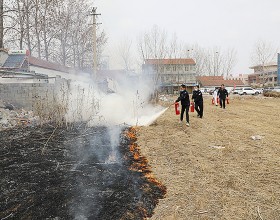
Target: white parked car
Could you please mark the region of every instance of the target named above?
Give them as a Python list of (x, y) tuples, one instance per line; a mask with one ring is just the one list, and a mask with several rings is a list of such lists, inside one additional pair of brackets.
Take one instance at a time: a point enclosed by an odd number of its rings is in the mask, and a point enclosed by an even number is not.
[(248, 87), (244, 87), (243, 89), (242, 87), (242, 91), (241, 89), (238, 94), (241, 95), (252, 95), (259, 94), (259, 92), (252, 88)]
[(277, 87), (275, 87), (270, 91), (280, 92), (280, 86), (275, 86)]
[(263, 93), (263, 89), (255, 89), (255, 94), (262, 94)]
[(236, 88), (231, 91), (233, 95), (234, 94), (239, 94), (239, 92), (243, 89), (241, 88)]

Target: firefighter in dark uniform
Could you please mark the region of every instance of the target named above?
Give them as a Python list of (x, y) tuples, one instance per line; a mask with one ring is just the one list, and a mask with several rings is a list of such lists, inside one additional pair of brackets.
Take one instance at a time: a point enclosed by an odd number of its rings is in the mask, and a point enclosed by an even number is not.
[(203, 98), (202, 93), (199, 89), (199, 86), (197, 85), (194, 90), (192, 95), (192, 99), (194, 100), (195, 105), (195, 109), (197, 113), (197, 116), (200, 118), (204, 117), (203, 116)]
[(220, 89), (218, 90), (218, 94), (217, 94), (219, 98), (220, 104), (220, 108), (224, 108), (225, 110), (225, 101), (228, 96), (228, 93), (224, 86), (224, 84), (222, 84)]
[(181, 108), (180, 123), (182, 123), (183, 119), (184, 112), (186, 111), (186, 125), (189, 126), (189, 109), (190, 103), (189, 94), (186, 90), (186, 85), (182, 84), (181, 87), (180, 95), (175, 102), (175, 103), (181, 101)]

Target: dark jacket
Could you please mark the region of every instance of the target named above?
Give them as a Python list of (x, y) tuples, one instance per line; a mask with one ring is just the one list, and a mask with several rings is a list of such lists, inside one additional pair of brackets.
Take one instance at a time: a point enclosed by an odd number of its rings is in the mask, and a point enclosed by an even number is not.
[(203, 98), (202, 93), (200, 90), (195, 91), (197, 90), (194, 90), (192, 96), (192, 100), (193, 98), (194, 102), (199, 103), (203, 102)]
[(181, 105), (188, 106), (190, 105), (190, 101), (188, 92), (186, 90), (182, 90), (181, 92), (180, 90), (180, 95), (175, 102), (177, 102), (181, 101)]
[(217, 95), (218, 95), (220, 99), (226, 99), (227, 96), (228, 98), (228, 93), (226, 89), (221, 89), (221, 87), (218, 91)]

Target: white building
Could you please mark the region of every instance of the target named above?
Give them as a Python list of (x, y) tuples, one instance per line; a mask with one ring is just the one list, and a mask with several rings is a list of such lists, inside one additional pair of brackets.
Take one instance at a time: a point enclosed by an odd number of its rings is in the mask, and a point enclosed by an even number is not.
[(249, 84), (253, 85), (262, 86), (276, 86), (277, 84), (277, 76), (278, 66), (276, 62), (271, 62), (273, 63), (269, 63), (262, 65), (257, 65), (249, 68), (254, 70), (254, 73), (249, 76)]
[(189, 59), (146, 59), (144, 65), (143, 63), (142, 69), (144, 74), (152, 79), (155, 85), (159, 86), (162, 92), (173, 93), (178, 90), (181, 84), (185, 84), (190, 92), (196, 83), (196, 70), (195, 66), (196, 64), (193, 59), (187, 58)]

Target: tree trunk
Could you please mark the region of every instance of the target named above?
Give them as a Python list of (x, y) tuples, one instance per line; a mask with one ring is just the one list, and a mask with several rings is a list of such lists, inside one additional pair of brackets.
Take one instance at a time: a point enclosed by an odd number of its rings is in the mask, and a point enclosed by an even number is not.
[(48, 62), (49, 59), (49, 47), (47, 37), (47, 19), (46, 21), (47, 16), (47, 12), (48, 4), (47, 0), (45, 2), (44, 16), (43, 23), (43, 36), (44, 44), (45, 58)]
[(19, 34), (20, 32), (19, 41), (19, 49), (22, 50), (23, 50), (23, 46), (24, 32), (24, 13), (23, 15), (24, 6), (22, 6), (20, 5), (20, 1), (17, 1), (18, 18), (19, 24), (19, 29), (20, 27)]
[(4, 30), (3, 19), (4, 17), (3, 12), (3, 8), (4, 0), (0, 0), (0, 48), (4, 48), (4, 42), (3, 44), (4, 38), (3, 40), (4, 36)]
[(26, 24), (27, 40), (27, 44), (30, 56), (31, 56), (32, 52), (31, 45), (30, 30), (30, 26), (29, 11), (29, 0), (27, 0), (26, 3), (25, 7), (26, 19)]
[(35, 14), (35, 31), (36, 35), (37, 43), (38, 58), (41, 59), (41, 51), (40, 36), (39, 23), (38, 18), (39, 14), (38, 16), (39, 10), (39, 4), (38, 0), (36, 0), (35, 5), (36, 3)]

